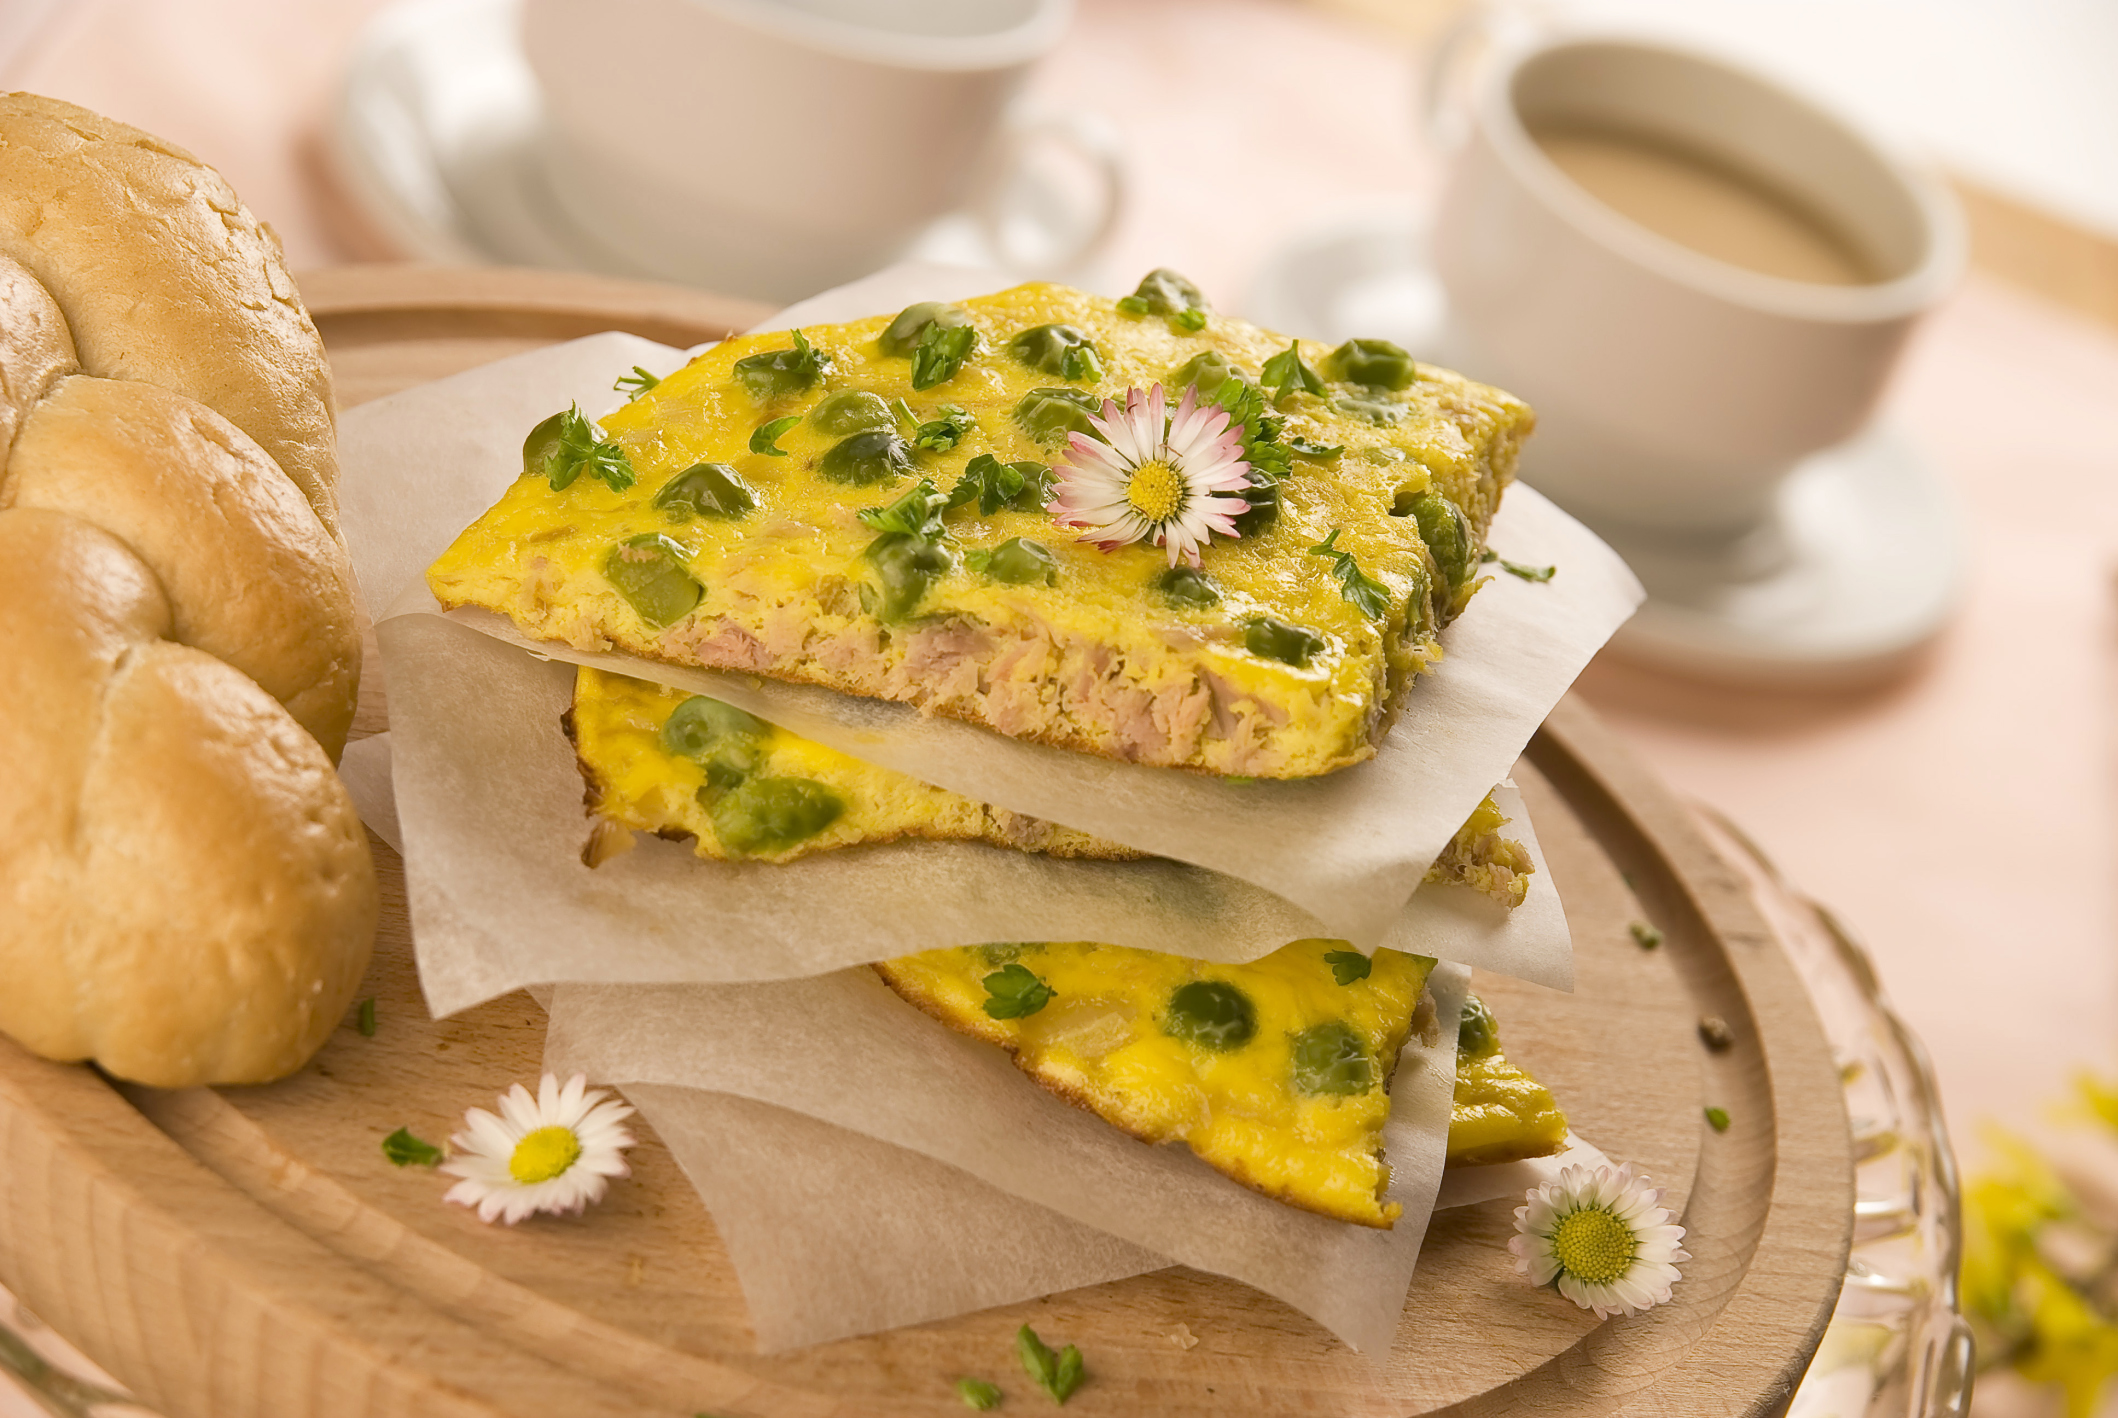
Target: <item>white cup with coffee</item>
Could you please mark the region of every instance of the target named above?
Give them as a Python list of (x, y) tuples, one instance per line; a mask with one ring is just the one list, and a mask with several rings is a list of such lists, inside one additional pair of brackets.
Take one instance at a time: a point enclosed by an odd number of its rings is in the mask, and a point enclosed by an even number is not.
[(1809, 100), (1742, 67), (1642, 38), (1548, 35), (1493, 55), (1480, 73), (1432, 232), (1432, 261), (1449, 298), (1450, 358), (1537, 406), (1541, 425), (1527, 477), (1605, 533), (1732, 541), (1770, 517), (1781, 483), (1803, 458), (1855, 436), (1869, 421), (1911, 328), (1958, 283), (1967, 253), (1961, 214), (1939, 181)]
[[(523, 50), (543, 92), (549, 127), (545, 157), (550, 186), (571, 220), (645, 274), (788, 300), (886, 265), (938, 219), (962, 210), (983, 226), (998, 264), (1059, 271), (1089, 260), (1117, 219), (1125, 180), (1116, 144), (1090, 115), (1024, 109), (1018, 94), (1030, 66), (1056, 44), (1072, 15), (1072, 0), (523, 0)], [(1002, 209), (1010, 170), (1041, 145), (1066, 148), (1101, 193), (1075, 225), (1023, 250), (1022, 215)]]

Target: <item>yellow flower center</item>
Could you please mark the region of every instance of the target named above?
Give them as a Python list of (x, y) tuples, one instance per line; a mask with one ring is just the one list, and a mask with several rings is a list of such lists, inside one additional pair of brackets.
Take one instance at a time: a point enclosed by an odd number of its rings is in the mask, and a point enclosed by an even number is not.
[(1601, 1209), (1576, 1210), (1561, 1219), (1552, 1236), (1553, 1256), (1568, 1273), (1591, 1285), (1608, 1285), (1624, 1275), (1636, 1254), (1636, 1239), (1629, 1226), (1609, 1212)]
[(568, 1128), (554, 1125), (532, 1130), (518, 1142), (510, 1158), (509, 1172), (516, 1181), (527, 1185), (548, 1181), (563, 1175), (581, 1156), (582, 1149), (578, 1137)]
[(1188, 490), (1187, 482), (1166, 460), (1156, 459), (1140, 464), (1134, 471), (1127, 488), (1127, 500), (1131, 507), (1150, 523), (1160, 523), (1169, 520), (1183, 507)]

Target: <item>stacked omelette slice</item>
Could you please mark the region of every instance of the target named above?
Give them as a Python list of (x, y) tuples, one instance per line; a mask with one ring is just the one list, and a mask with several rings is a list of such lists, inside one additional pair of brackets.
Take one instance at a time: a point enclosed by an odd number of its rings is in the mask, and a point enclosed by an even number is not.
[[(1042, 285), (840, 325), (730, 339), (595, 427), (568, 413), (531, 431), (521, 479), (434, 564), (427, 579), (439, 602), (505, 613), (525, 635), (681, 665), (733, 669), (912, 703), (1025, 740), (1155, 766), (1284, 779), (1350, 769), (1372, 755), (1406, 683), (1441, 653), (1436, 634), (1473, 594), (1484, 537), (1531, 419), (1520, 403), (1371, 340), (1315, 350), (1208, 312), (1182, 280), (1156, 272), (1124, 303)], [(953, 947), (878, 965), (893, 989), (945, 1023), (1008, 1049), (1031, 1078), (1147, 1141), (1181, 1140), (1223, 1173), (1281, 1200), (1354, 1223), (1390, 1225), (1381, 1140), (1393, 1064), (1418, 1015), (1431, 960), (1304, 940), (1243, 966), (1110, 946), (1045, 943)], [(693, 839), (701, 856), (775, 861), (905, 837), (982, 841), (1002, 849), (1124, 860), (1142, 851), (966, 798), (807, 741), (717, 701), (583, 668), (568, 721), (596, 824), (585, 857), (592, 865), (627, 847), (633, 829)], [(1047, 512), (1055, 472), (1112, 435), (1118, 404), (1154, 386), (1225, 415), (1249, 469), (1240, 536), (1207, 543), (1193, 567), (1143, 541), (1113, 546), (1078, 537)], [(1459, 1072), (1457, 1117), (1479, 1162), (1556, 1152), (1565, 1126), (1549, 1094), (1506, 1064), (1486, 1013), (1468, 1009), (1459, 1027), (1480, 1067)], [(1478, 890), (1512, 906), (1531, 888), (1529, 862), (1488, 800), (1428, 875), (1436, 890)]]

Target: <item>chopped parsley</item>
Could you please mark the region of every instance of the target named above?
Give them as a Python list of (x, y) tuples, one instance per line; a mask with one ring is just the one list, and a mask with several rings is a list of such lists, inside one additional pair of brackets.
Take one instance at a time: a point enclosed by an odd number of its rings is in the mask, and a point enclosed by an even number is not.
[(1001, 1390), (994, 1384), (978, 1379), (966, 1377), (956, 1381), (955, 1388), (965, 1405), (979, 1412), (989, 1411), (998, 1406), (1002, 1398)]
[(967, 410), (955, 405), (944, 405), (937, 409), (937, 418), (918, 424), (911, 438), (914, 447), (932, 452), (945, 452), (955, 448), (976, 425), (976, 420)]
[(1653, 950), (1663, 943), (1664, 935), (1660, 929), (1645, 921), (1633, 921), (1629, 927), (1630, 935), (1642, 949)]
[(977, 331), (969, 325), (946, 325), (937, 320), (926, 325), (912, 351), (912, 385), (915, 391), (921, 391), (943, 383), (954, 377), (977, 343)]
[(1056, 1353), (1026, 1324), (1019, 1329), (1017, 1336), (1018, 1350), (1025, 1370), (1035, 1383), (1062, 1406), (1079, 1386), (1084, 1376), (1082, 1356), (1076, 1346), (1069, 1344)]
[(614, 391), (626, 393), (630, 403), (659, 385), (662, 379), (636, 364), (630, 373), (619, 376), (612, 387)]
[(911, 489), (889, 504), (860, 509), (857, 514), (862, 523), (882, 533), (929, 539), (939, 538), (946, 533), (940, 518), (948, 503), (947, 497), (938, 490), (930, 479), (923, 478)]
[(377, 1029), (376, 1001), (373, 996), (360, 1000), (356, 1018), (356, 1029), (362, 1036), (371, 1038), (376, 1035)]
[(1526, 581), (1540, 583), (1549, 582), (1556, 573), (1556, 565), (1537, 567), (1508, 560), (1489, 549), (1481, 553), (1480, 560), (1481, 564), (1499, 563), (1505, 571)]
[(1032, 461), (1002, 463), (989, 453), (972, 457), (948, 496), (947, 509), (952, 510), (976, 501), (981, 515), (990, 517), (1007, 505), (1023, 511), (1037, 511), (1049, 500), (1052, 488), (1051, 472), (1045, 465)]
[(1330, 966), (1337, 984), (1347, 986), (1370, 975), (1372, 970), (1372, 960), (1355, 950), (1328, 951), (1323, 958)]
[(771, 421), (758, 427), (749, 438), (748, 445), (750, 452), (779, 457), (789, 456), (787, 452), (777, 446), (777, 439), (802, 421), (803, 415), (788, 415)]
[(381, 1145), (384, 1156), (393, 1166), (417, 1165), (431, 1167), (443, 1160), (443, 1150), (416, 1137), (406, 1127), (401, 1127), (383, 1140)]
[(1333, 574), (1340, 583), (1342, 597), (1372, 619), (1381, 620), (1387, 617), (1390, 604), (1389, 588), (1360, 570), (1353, 554), (1337, 549), (1336, 543), (1342, 529), (1334, 526), (1324, 542), (1309, 548), (1310, 554), (1333, 559)]
[(1300, 392), (1321, 395), (1325, 392), (1321, 377), (1300, 357), (1298, 340), (1290, 340), (1289, 348), (1268, 358), (1263, 367), (1261, 381), (1264, 386), (1273, 389), (1275, 399), (1284, 399), (1289, 393)]
[(995, 1019), (1023, 1018), (1038, 1013), (1057, 993), (1029, 969), (1018, 963), (1010, 963), (985, 977), (982, 982), (989, 996), (983, 1007), (988, 1016)]
[(1719, 1107), (1709, 1107), (1704, 1110), (1706, 1120), (1716, 1133), (1726, 1132), (1731, 1122), (1730, 1115), (1723, 1109)]

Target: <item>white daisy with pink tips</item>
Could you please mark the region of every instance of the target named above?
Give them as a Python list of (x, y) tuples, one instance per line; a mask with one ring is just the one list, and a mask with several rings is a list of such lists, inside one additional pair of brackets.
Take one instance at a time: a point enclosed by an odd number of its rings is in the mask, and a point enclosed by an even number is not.
[(1199, 405), (1196, 388), (1187, 388), (1173, 415), (1169, 414), (1162, 384), (1127, 390), (1123, 411), (1114, 400), (1106, 400), (1101, 414), (1088, 417), (1101, 440), (1076, 432), (1070, 436), (1067, 454), (1054, 466), (1056, 493), (1047, 508), (1062, 526), (1086, 530), (1090, 542), (1107, 551), (1145, 539), (1166, 548), (1172, 568), (1181, 559), (1196, 567), (1211, 536), (1239, 537), (1235, 518), (1250, 509), (1241, 494), (1249, 488), (1249, 467), (1242, 454), (1241, 429), (1219, 405)]

